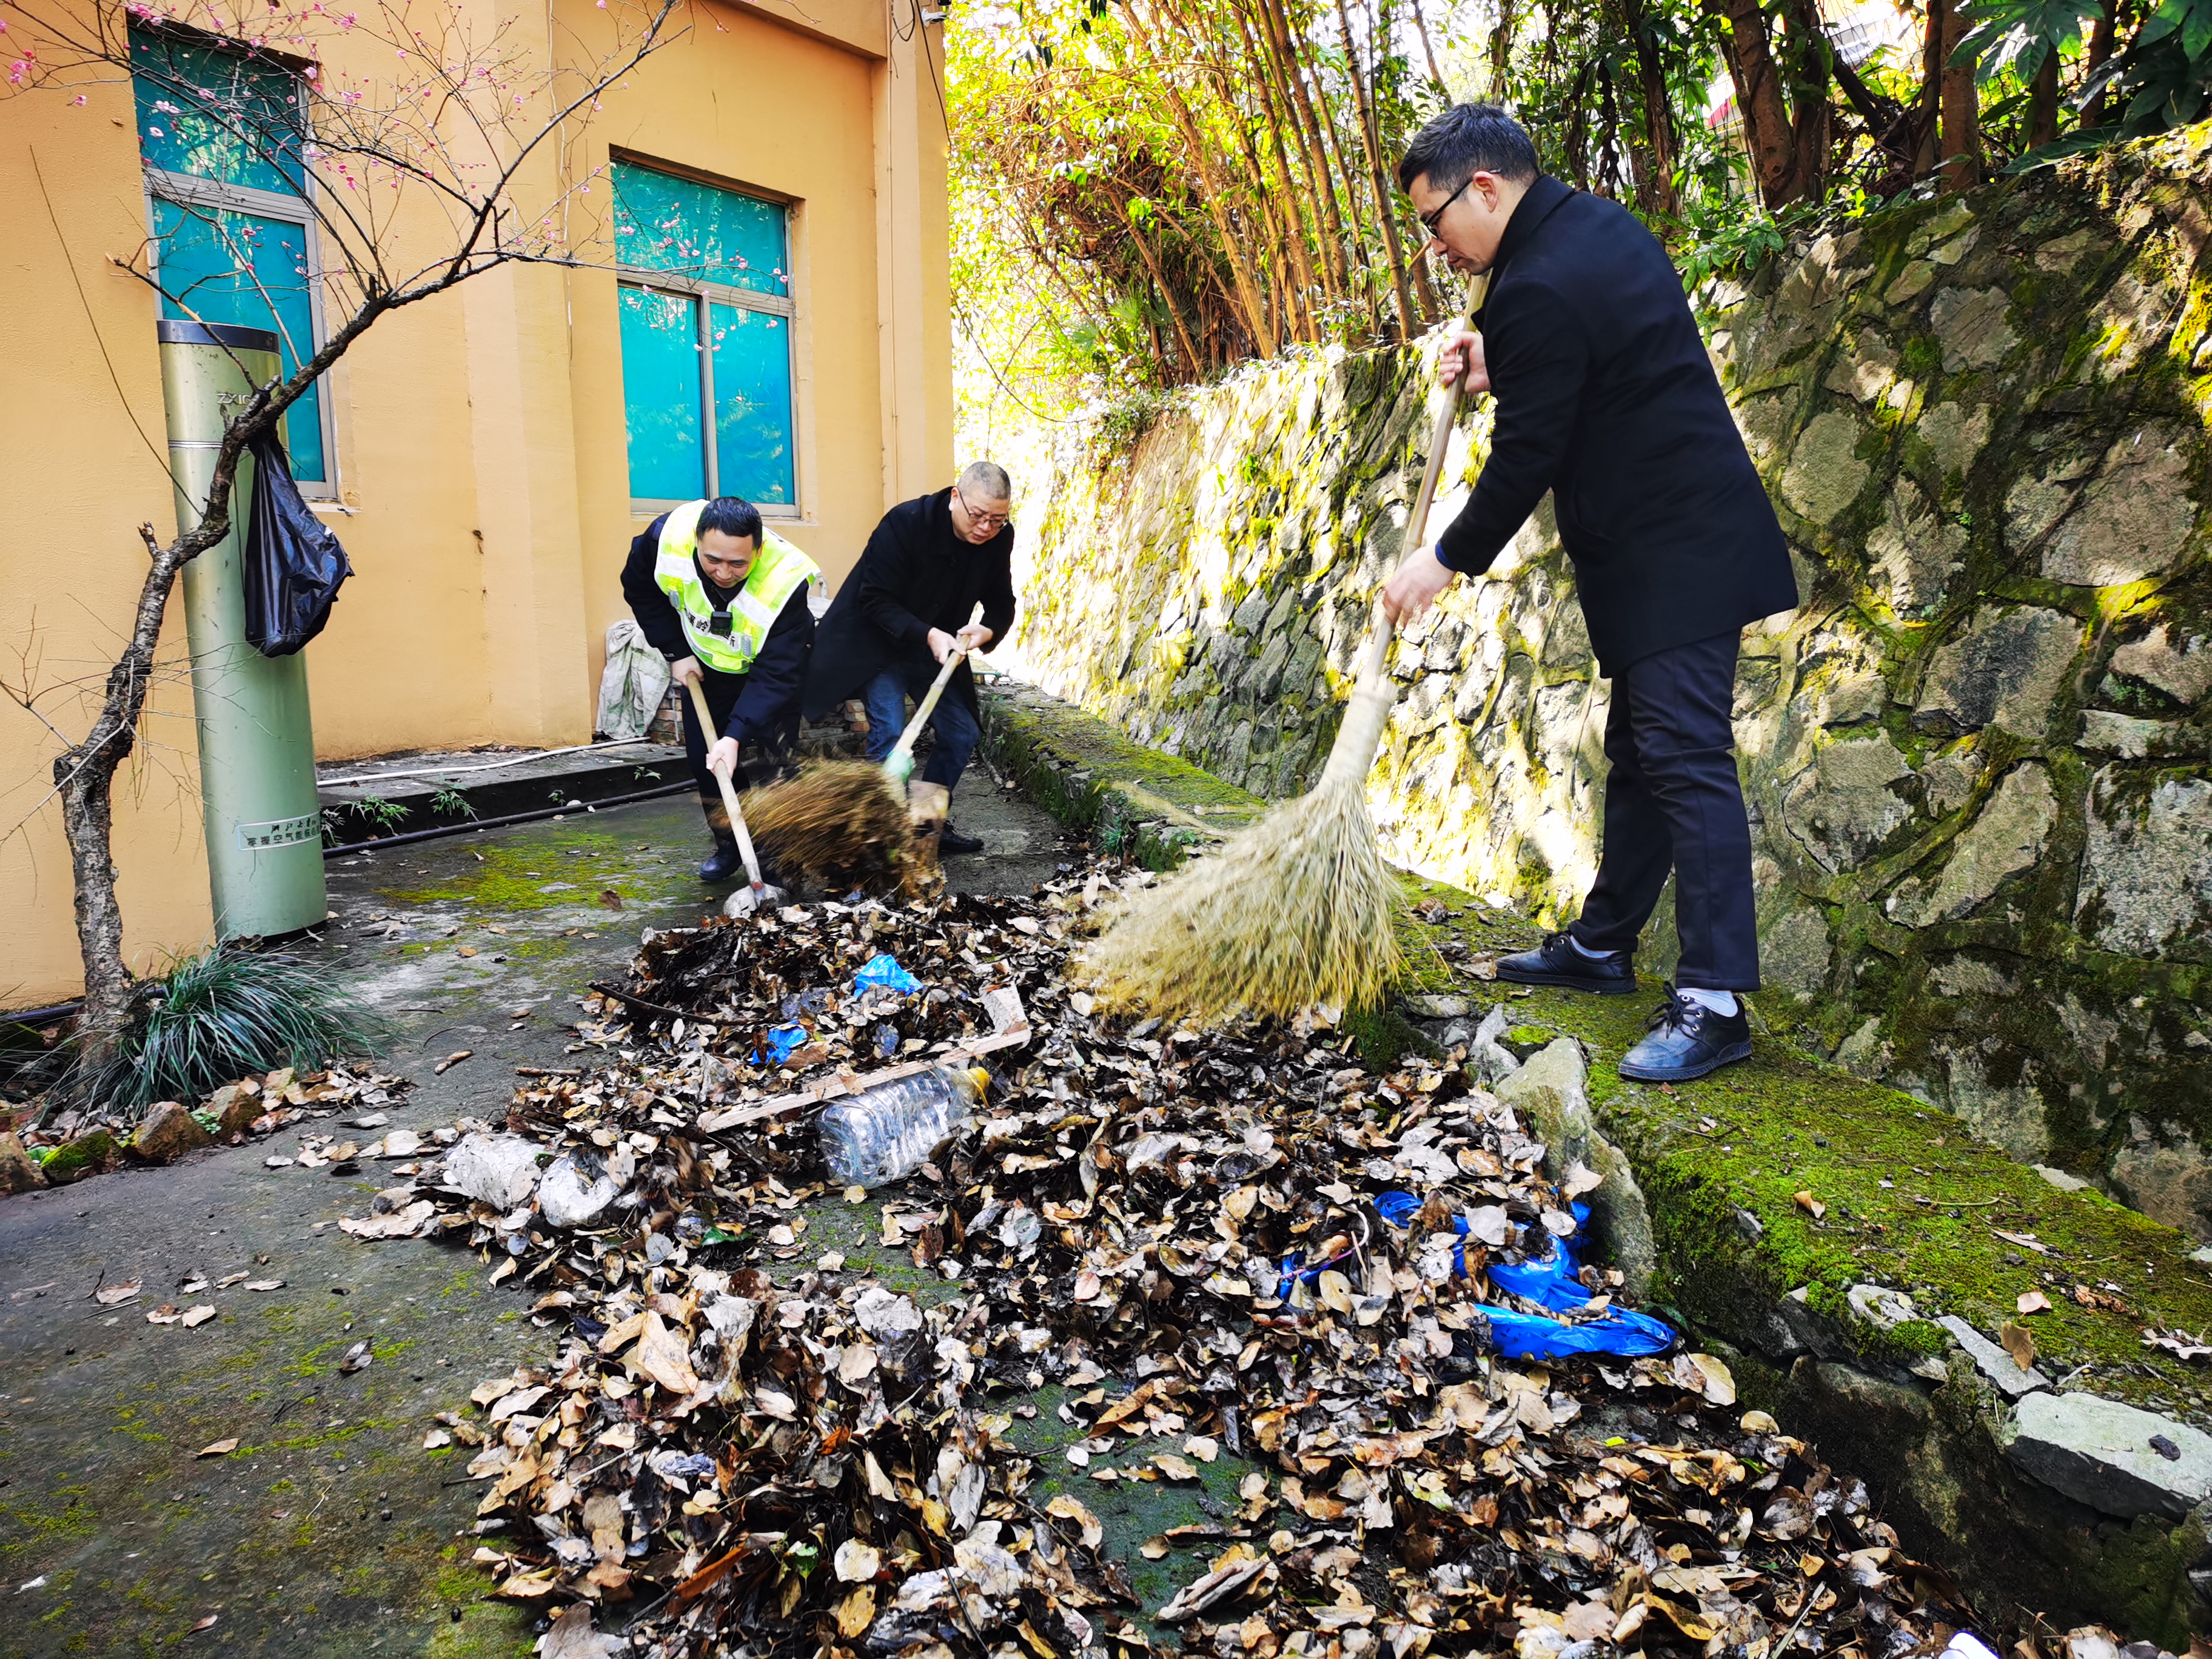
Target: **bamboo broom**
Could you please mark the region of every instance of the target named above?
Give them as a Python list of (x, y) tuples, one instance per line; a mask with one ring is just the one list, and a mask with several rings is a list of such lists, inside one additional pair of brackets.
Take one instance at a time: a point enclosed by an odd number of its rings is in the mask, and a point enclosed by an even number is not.
[[(1286, 1018), (1316, 1003), (1343, 1008), (1371, 1006), (1396, 970), (1401, 957), (1392, 921), (1401, 890), (1383, 859), (1365, 800), (1366, 782), (1397, 694), (1386, 666), (1394, 628), (1378, 602), (1358, 661), (1357, 681), (1321, 780), (1310, 793), (1282, 805), (1159, 885), (1136, 893), (1080, 957), (1078, 970), (1113, 1005), (1200, 1019), (1220, 1019), (1243, 1012)], [(1455, 381), (1436, 421), (1421, 485), (1406, 528), (1404, 553), (1419, 551), (1461, 400)], [(1462, 331), (1470, 327), (1488, 281), (1481, 276), (1472, 289)]]
[[(791, 780), (752, 793), (749, 799), (761, 842), (785, 867), (811, 875), (833, 869), (868, 868), (886, 875), (895, 871), (911, 830), (906, 802), (907, 783), (914, 769), (914, 744), (966, 653), (957, 650), (949, 655), (889, 756), (880, 765), (864, 762), (829, 761), (810, 763)], [(978, 602), (971, 611), (970, 626), (980, 622), (984, 607)]]
[[(787, 896), (782, 889), (765, 884), (739, 800), (726, 774), (713, 772), (750, 883), (747, 890), (731, 895), (726, 913), (733, 915), (771, 907)], [(696, 717), (710, 749), (720, 736), (699, 681), (696, 678), (685, 680)]]

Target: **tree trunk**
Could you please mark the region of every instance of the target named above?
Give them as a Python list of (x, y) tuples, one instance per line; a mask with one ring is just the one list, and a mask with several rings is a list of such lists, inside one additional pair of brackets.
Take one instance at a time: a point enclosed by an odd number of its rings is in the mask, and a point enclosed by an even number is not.
[(1506, 92), (1515, 25), (1514, 0), (1498, 0), (1498, 17), (1489, 39), (1489, 74), (1482, 95), (1484, 101), (1493, 103), (1502, 102)]
[(1347, 73), (1354, 94), (1374, 203), (1383, 236), (1397, 304), (1401, 343), (1414, 337), (1418, 331), (1405, 262), (1380, 155), (1379, 133), (1367, 78), (1362, 70), (1346, 0), (1335, 1), (1347, 63)]
[(1942, 32), (1940, 93), (1940, 150), (1943, 191), (1948, 193), (1967, 189), (1979, 182), (1981, 161), (1978, 130), (1978, 100), (1973, 65), (1952, 64), (1952, 56), (1968, 27), (1954, 0), (1929, 0), (1931, 17), (1941, 15)]
[(1643, 112), (1638, 186), (1639, 206), (1644, 213), (1670, 220), (1679, 217), (1680, 203), (1674, 180), (1679, 153), (1663, 58), (1640, 0), (1621, 0), (1621, 21), (1632, 44), (1638, 69), (1638, 87)]
[[(125, 958), (112, 844), (112, 781), (116, 772), (135, 747), (137, 722), (143, 713), (168, 595), (187, 555), (179, 544), (160, 547), (149, 526), (140, 529), (149, 558), (130, 638), (107, 676), (100, 712), (84, 738), (54, 759), (53, 770), (72, 866), (76, 927), (85, 983), (79, 1021), (79, 1066), (86, 1078), (94, 1077), (112, 1056), (129, 1022), (137, 981)], [(218, 478), (217, 490), (227, 496), (228, 479)]]
[(2058, 136), (2059, 65), (2057, 50), (2049, 49), (2032, 83), (2027, 147), (2033, 149), (2055, 142)]
[[(2094, 76), (2112, 55), (2118, 21), (2118, 0), (2104, 0), (2092, 30), (2082, 67), (2084, 82)], [(2103, 125), (2106, 115), (2106, 94), (2100, 90), (2084, 109), (2080, 124), (2084, 129)]]
[(1437, 88), (1449, 98), (1449, 90), (1438, 64), (1419, 0), (1407, 0), (1424, 52), (1431, 78)]
[(1771, 210), (1791, 201), (1796, 167), (1795, 138), (1759, 0), (1710, 0), (1729, 25), (1732, 47), (1729, 62), (1753, 171), (1762, 199)]
[(1790, 87), (1792, 173), (1790, 191), (1790, 200), (1819, 201), (1824, 194), (1832, 144), (1832, 105), (1829, 94), (1833, 52), (1814, 0), (1784, 0), (1792, 79)]

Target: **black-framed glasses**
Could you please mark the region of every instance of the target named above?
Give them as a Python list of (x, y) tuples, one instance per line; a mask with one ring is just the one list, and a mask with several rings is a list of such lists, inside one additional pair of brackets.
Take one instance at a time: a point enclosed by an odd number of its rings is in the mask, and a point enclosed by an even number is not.
[(1474, 181), (1474, 175), (1471, 173), (1468, 179), (1442, 204), (1431, 213), (1417, 215), (1425, 232), (1431, 239), (1437, 234), (1437, 227), (1441, 219), (1453, 204), (1463, 194)]
[(995, 514), (980, 513), (967, 502), (964, 495), (956, 483), (952, 491), (957, 496), (965, 513), (975, 527), (995, 530), (1011, 522), (1011, 512)]

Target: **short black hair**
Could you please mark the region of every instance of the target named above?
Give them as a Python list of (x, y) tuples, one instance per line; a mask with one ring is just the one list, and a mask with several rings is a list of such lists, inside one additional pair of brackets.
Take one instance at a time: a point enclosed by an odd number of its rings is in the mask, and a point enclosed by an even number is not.
[(1452, 106), (1425, 124), (1408, 146), (1398, 169), (1398, 181), (1406, 190), (1425, 173), (1432, 188), (1449, 191), (1461, 187), (1476, 171), (1488, 172), (1515, 184), (1527, 184), (1539, 171), (1536, 151), (1528, 131), (1499, 105), (1468, 102)]
[(696, 528), (700, 533), (711, 530), (740, 539), (750, 539), (757, 543), (763, 539), (763, 520), (757, 508), (746, 500), (734, 496), (723, 496), (708, 500), (701, 513)]

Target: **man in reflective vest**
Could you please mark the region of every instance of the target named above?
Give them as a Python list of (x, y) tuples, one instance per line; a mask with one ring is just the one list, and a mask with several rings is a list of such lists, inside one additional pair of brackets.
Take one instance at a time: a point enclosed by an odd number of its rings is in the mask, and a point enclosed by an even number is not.
[(688, 690), (682, 694), (686, 750), (715, 846), (699, 873), (705, 882), (722, 882), (739, 873), (739, 856), (714, 774), (729, 776), (739, 790), (749, 785), (737, 757), (743, 741), (757, 741), (772, 757), (787, 750), (797, 732), (798, 706), (814, 636), (815, 616), (808, 600), (822, 582), (819, 569), (805, 555), (764, 526), (757, 507), (738, 497), (685, 502), (653, 522), (633, 543), (622, 577), (623, 593), (646, 639), (669, 659), (677, 682), (699, 684), (718, 731), (702, 732)]

